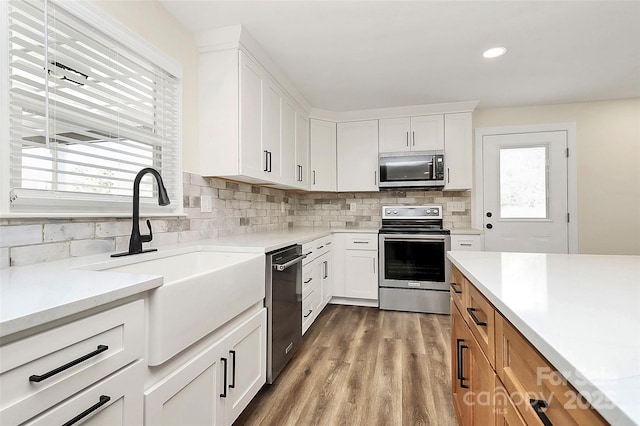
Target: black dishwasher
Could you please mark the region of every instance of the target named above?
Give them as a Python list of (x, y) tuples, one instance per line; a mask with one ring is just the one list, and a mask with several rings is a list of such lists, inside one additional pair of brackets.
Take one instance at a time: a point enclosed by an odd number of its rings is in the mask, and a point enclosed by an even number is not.
[(301, 262), (306, 256), (301, 254), (302, 250), (300, 245), (294, 245), (267, 254), (266, 288), (267, 328), (267, 383), (272, 384), (276, 378), (296, 352), (301, 344), (302, 334), (302, 271)]

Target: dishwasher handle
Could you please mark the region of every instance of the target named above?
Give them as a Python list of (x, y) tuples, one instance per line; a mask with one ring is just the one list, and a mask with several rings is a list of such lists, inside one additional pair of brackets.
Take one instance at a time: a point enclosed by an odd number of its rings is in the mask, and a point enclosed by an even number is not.
[(279, 264), (273, 264), (273, 269), (277, 270), (278, 271), (283, 271), (290, 267), (291, 266), (300, 262), (308, 256), (306, 254), (302, 254), (285, 263)]

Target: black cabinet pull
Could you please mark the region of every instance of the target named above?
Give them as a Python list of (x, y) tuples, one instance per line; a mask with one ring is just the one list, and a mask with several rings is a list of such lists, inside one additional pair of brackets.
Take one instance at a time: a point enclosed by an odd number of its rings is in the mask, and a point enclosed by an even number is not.
[(236, 372), (236, 351), (234, 350), (230, 350), (229, 352), (231, 356), (232, 368), (232, 377), (231, 384), (229, 384), (229, 388), (235, 388)]
[(264, 172), (268, 172), (268, 157), (269, 155), (267, 150), (264, 150), (265, 158), (264, 156), (265, 162), (264, 168), (263, 170)]
[(530, 404), (538, 416), (540, 420), (544, 426), (554, 426), (546, 415), (543, 410), (548, 408), (549, 404), (544, 400), (530, 399)]
[(312, 281), (312, 278), (307, 279), (309, 280), (304, 281), (304, 284), (307, 284)]
[(307, 315), (304, 315), (304, 318), (306, 318), (310, 316), (313, 311), (311, 310), (310, 309)]
[(90, 407), (70, 420), (63, 424), (63, 426), (70, 426), (76, 423), (93, 412), (97, 410), (104, 405), (108, 403), (111, 399), (110, 397), (102, 394), (99, 398), (99, 402)]
[(457, 289), (456, 287), (456, 283), (452, 282), (451, 281), (450, 286), (453, 289), (454, 293), (458, 294), (462, 294), (462, 291)]
[(463, 345), (464, 339), (457, 339), (457, 348), (458, 370), (458, 377), (459, 383), (461, 388), (467, 389), (470, 387), (464, 384), (464, 380), (466, 380), (464, 377), (464, 370), (463, 372), (464, 364), (463, 349), (468, 349), (468, 345)]
[(225, 358), (221, 358), (221, 362), (224, 364), (223, 375), (223, 391), (220, 395), (221, 398), (226, 398), (227, 396), (227, 359)]
[(478, 309), (472, 308), (467, 308), (467, 310), (470, 316), (476, 325), (481, 326), (487, 326), (487, 322), (481, 321), (476, 317), (476, 316), (474, 312)]
[(28, 378), (30, 382), (40, 382), (53, 376), (72, 367), (85, 361), (101, 353), (106, 351), (109, 347), (105, 345), (98, 345), (96, 350), (64, 365), (41, 375), (32, 375)]
[(270, 151), (268, 151), (268, 157), (269, 161), (268, 172), (272, 173), (272, 152)]
[(462, 361), (461, 357), (460, 344), (465, 341), (462, 339), (456, 339), (456, 348), (457, 368), (457, 379), (460, 380), (462, 376)]

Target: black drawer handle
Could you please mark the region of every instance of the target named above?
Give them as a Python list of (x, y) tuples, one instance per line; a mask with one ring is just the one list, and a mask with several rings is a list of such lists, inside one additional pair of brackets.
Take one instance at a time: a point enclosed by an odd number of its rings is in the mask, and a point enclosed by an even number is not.
[(462, 294), (463, 293), (460, 289), (459, 291), (456, 286), (457, 284), (451, 281), (450, 286), (454, 292), (454, 293), (458, 294)]
[(93, 412), (97, 410), (104, 405), (108, 403), (111, 399), (110, 397), (102, 394), (99, 398), (99, 402), (90, 407), (75, 417), (63, 424), (63, 426), (70, 426), (76, 423)]
[(306, 318), (310, 316), (313, 311), (314, 310), (309, 310), (308, 314), (303, 316), (305, 317), (303, 318)]
[(229, 384), (229, 388), (235, 388), (236, 374), (236, 351), (234, 350), (230, 350), (229, 352), (231, 356), (232, 368), (232, 377), (231, 384)]
[(96, 350), (64, 365), (41, 375), (32, 375), (28, 378), (30, 382), (40, 382), (53, 376), (72, 367), (85, 361), (101, 353), (106, 351), (109, 347), (105, 345), (98, 345)]
[(476, 325), (481, 326), (487, 326), (487, 322), (481, 321), (476, 317), (476, 316), (474, 312), (478, 309), (472, 308), (467, 308), (467, 310), (470, 316)]
[(461, 344), (465, 341), (462, 339), (457, 339), (458, 347), (458, 376), (459, 384), (461, 388), (468, 389), (469, 387), (468, 385), (464, 384), (464, 380), (466, 380), (464, 377), (464, 370), (463, 372), (464, 364), (463, 349), (468, 349), (468, 346)]
[(538, 416), (544, 426), (554, 426), (546, 415), (543, 410), (547, 409), (550, 405), (544, 400), (530, 399), (530, 404)]
[(312, 281), (312, 278), (307, 279), (309, 280), (304, 281), (304, 284), (307, 284)]
[(220, 395), (221, 398), (226, 398), (227, 396), (227, 359), (225, 358), (221, 358), (221, 362), (224, 364), (223, 373), (223, 391)]

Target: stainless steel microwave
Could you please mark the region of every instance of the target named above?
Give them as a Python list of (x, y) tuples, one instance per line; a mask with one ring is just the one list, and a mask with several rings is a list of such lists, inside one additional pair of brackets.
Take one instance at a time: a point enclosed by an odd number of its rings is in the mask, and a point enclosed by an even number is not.
[(383, 188), (404, 187), (444, 187), (444, 155), (443, 151), (429, 151), (423, 152), (383, 153), (379, 154), (379, 187)]

